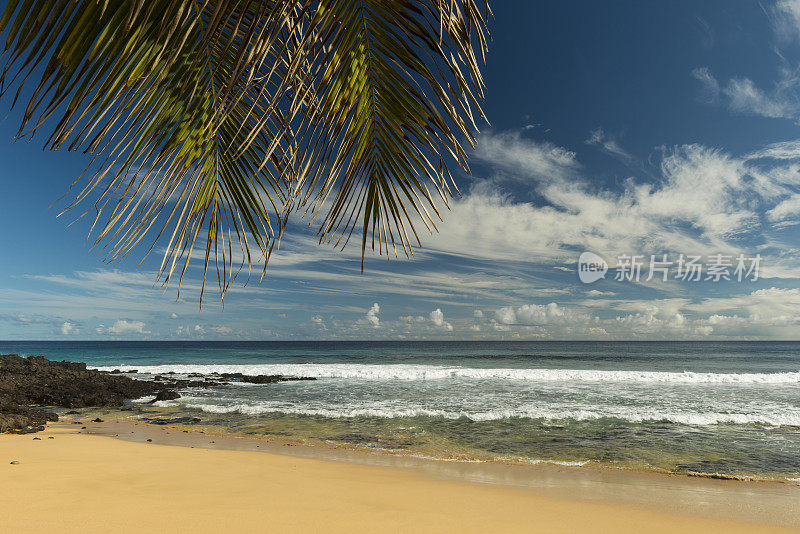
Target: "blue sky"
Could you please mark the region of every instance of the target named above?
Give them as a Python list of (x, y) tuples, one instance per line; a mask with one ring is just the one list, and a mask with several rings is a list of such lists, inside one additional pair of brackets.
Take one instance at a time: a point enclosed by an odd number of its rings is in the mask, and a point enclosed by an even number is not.
[[(87, 162), (82, 154), (41, 151), (42, 138), (12, 143), (21, 111), (8, 112), (9, 100), (4, 98), (0, 126), (2, 261), (0, 265), (0, 339), (797, 339), (800, 305), (800, 0), (776, 2), (495, 2), (491, 44), (485, 69), (488, 125), (483, 125), (470, 176), (456, 176), (463, 195), (453, 201), (436, 236), (423, 236), (423, 247), (410, 259), (368, 258), (361, 275), (359, 249), (337, 251), (317, 245), (304, 221), (295, 220), (270, 263), (268, 278), (231, 289), (223, 307), (211, 296), (198, 306), (200, 268), (190, 270), (179, 300), (174, 287), (154, 286), (157, 253), (139, 266), (137, 256), (109, 266), (86, 240), (88, 225), (71, 212), (59, 218), (60, 199)], [(619, 255), (649, 255), (762, 256), (758, 280), (706, 281), (659, 280), (615, 281), (613, 272)], [(589, 285), (578, 281), (577, 256), (586, 249), (602, 256), (612, 267), (606, 278)]]

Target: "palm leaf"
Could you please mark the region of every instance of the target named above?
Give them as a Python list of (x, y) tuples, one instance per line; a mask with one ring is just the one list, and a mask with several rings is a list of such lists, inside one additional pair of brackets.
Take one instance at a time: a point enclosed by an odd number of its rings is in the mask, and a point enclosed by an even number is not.
[(292, 212), (319, 219), (319, 241), (344, 245), (360, 225), (364, 257), (368, 241), (382, 253), (399, 242), (407, 255), (413, 242), (420, 245), (415, 220), (434, 230), (438, 198), (446, 204), (454, 189), (448, 163), (468, 170), (463, 142), (473, 145), (483, 86), (475, 51), (485, 51), (487, 5), (483, 15), (472, 0), (44, 0), (11, 0), (0, 18), (0, 31), (5, 37), (4, 63), (0, 78), (0, 94), (11, 94), (15, 106), (25, 86), (32, 85), (17, 137), (32, 136), (43, 127), (50, 132), (44, 148), (81, 150), (93, 156), (70, 208), (88, 202), (95, 242), (112, 262), (125, 256), (147, 235), (151, 236), (150, 252), (158, 242), (166, 248), (159, 274), (166, 285), (176, 273), (182, 281), (198, 239), (204, 244), (203, 264), (205, 273), (213, 263), (222, 296), (244, 266), (267, 260)]

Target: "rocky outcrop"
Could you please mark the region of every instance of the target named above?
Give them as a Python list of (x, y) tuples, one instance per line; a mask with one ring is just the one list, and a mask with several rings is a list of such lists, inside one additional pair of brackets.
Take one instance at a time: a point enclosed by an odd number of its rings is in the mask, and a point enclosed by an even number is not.
[(54, 421), (58, 420), (58, 415), (45, 410), (23, 407), (5, 399), (0, 398), (0, 433), (9, 433), (7, 432), (20, 433), (35, 432), (44, 430), (45, 426), (48, 421)]
[(123, 376), (117, 376), (86, 369), (86, 363), (48, 361), (43, 357), (34, 356), (25, 358), (14, 355), (1, 355), (0, 360), (0, 396), (22, 405), (34, 405), (59, 406), (69, 408), (119, 406), (123, 404), (124, 399), (133, 399), (157, 393), (164, 386), (152, 382), (136, 380)]
[(156, 395), (152, 402), (179, 399), (180, 395), (175, 389), (205, 388), (239, 382), (255, 384), (267, 384), (297, 380), (316, 380), (312, 377), (289, 377), (281, 375), (245, 375), (241, 373), (229, 373), (206, 375), (189, 375), (189, 379), (176, 379), (173, 372), (154, 376), (149, 379), (134, 379), (124, 375), (138, 372), (134, 370), (102, 372), (88, 369), (84, 363), (50, 361), (38, 355), (26, 358), (16, 355), (0, 355), (0, 432), (35, 432), (44, 429), (45, 422), (58, 420), (57, 415), (42, 409), (31, 408), (31, 406), (53, 406), (71, 408), (122, 406), (125, 399), (137, 399), (145, 396)]
[(291, 377), (280, 375), (246, 375), (242, 373), (221, 373), (220, 376), (224, 379), (256, 384), (266, 384), (289, 381), (317, 380), (315, 377)]
[(43, 410), (28, 408), (32, 405), (72, 408), (121, 406), (124, 400), (155, 394), (164, 388), (162, 384), (123, 377), (86, 369), (85, 363), (57, 362), (48, 360), (43, 357), (24, 358), (16, 355), (0, 355), (0, 432), (34, 432), (43, 429), (46, 421), (57, 420), (57, 415)]
[(174, 400), (181, 397), (181, 395), (175, 391), (171, 390), (165, 390), (159, 391), (154, 399), (149, 402), (164, 401)]

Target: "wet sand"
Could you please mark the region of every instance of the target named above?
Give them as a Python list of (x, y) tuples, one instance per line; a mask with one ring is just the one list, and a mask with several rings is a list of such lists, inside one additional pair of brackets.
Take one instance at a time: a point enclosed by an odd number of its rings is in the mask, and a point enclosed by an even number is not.
[(5, 527), (14, 532), (161, 531), (195, 532), (230, 531), (349, 532), (644, 532), (761, 532), (800, 531), (777, 525), (799, 526), (800, 487), (786, 484), (697, 479), (607, 470), (542, 465), (527, 466), (439, 461), (342, 449), (296, 445), (275, 440), (214, 435), (140, 423), (120, 422), (51, 425), (46, 432), (30, 435), (0, 435), (0, 511)]

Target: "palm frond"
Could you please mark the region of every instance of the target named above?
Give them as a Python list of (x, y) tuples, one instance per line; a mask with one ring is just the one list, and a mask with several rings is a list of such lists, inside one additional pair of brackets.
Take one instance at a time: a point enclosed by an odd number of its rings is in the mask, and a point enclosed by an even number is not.
[(111, 262), (123, 258), (148, 234), (152, 244), (167, 242), (159, 274), (166, 285), (177, 272), (182, 280), (198, 238), (204, 242), (204, 273), (213, 261), (222, 295), (245, 264), (250, 268), (256, 252), (266, 262), (292, 211), (320, 217), (319, 238), (343, 246), (361, 222), (363, 256), (369, 235), (381, 254), (399, 241), (406, 253), (419, 238), (413, 222), (419, 218), (428, 229), (435, 228), (438, 198), (446, 204), (455, 186), (447, 167), (450, 161), (468, 170), (463, 142), (473, 144), (483, 87), (476, 53), (485, 51), (487, 4), (482, 11), (470, 0), (11, 0), (0, 18), (0, 34), (5, 36), (4, 62), (0, 76), (0, 94), (13, 93), (12, 107), (31, 84), (18, 137), (32, 136), (43, 127), (50, 132), (44, 148), (80, 150), (93, 155), (73, 204), (89, 202), (95, 245), (102, 246)]

